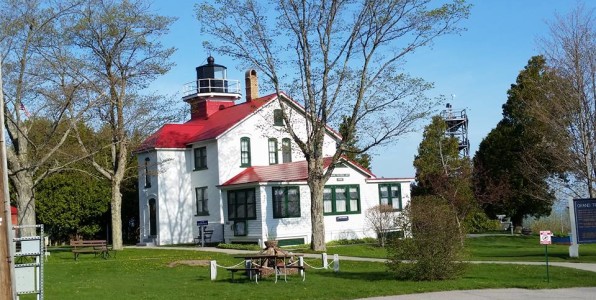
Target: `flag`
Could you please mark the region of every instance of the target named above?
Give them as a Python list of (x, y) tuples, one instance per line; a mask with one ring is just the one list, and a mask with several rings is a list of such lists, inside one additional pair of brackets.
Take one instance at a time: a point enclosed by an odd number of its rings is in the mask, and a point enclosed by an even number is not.
[(24, 113), (26, 117), (30, 117), (31, 115), (23, 103), (20, 103), (20, 111), (21, 109)]

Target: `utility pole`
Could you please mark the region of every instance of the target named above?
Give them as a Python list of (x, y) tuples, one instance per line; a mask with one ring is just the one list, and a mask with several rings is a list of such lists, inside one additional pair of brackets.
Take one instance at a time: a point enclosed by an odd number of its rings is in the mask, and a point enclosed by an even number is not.
[(10, 207), (10, 198), (8, 192), (8, 187), (6, 155), (6, 147), (4, 131), (4, 96), (2, 88), (3, 87), (1, 66), (3, 65), (0, 60), (0, 125), (2, 126), (0, 129), (0, 203), (3, 204), (0, 210), (4, 212), (0, 217), (0, 299), (16, 299), (13, 281), (14, 276), (13, 265), (14, 265), (13, 256), (11, 252), (12, 244), (11, 216)]

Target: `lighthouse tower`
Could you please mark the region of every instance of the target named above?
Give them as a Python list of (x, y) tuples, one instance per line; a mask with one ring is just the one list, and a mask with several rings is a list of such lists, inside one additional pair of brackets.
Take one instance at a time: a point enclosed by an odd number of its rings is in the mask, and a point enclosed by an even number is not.
[(197, 80), (184, 85), (183, 96), (184, 101), (190, 104), (191, 120), (208, 119), (210, 115), (218, 111), (234, 105), (236, 100), (241, 97), (240, 90), (240, 82), (237, 80), (231, 80), (227, 79), (227, 68), (222, 65), (215, 64), (215, 60), (211, 55), (207, 59), (207, 64), (200, 66), (196, 68)]

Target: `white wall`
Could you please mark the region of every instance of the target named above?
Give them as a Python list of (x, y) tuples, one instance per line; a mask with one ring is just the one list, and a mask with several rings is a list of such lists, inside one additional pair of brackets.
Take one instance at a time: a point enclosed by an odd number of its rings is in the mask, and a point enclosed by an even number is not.
[[(219, 158), (218, 156), (219, 172), (219, 183), (222, 184), (245, 169), (240, 167), (240, 138), (245, 137), (250, 138), (251, 154), (251, 166), (264, 166), (269, 165), (269, 161), (268, 142), (269, 138), (276, 138), (278, 142), (278, 162), (282, 163), (282, 156), (281, 147), (283, 138), (291, 138), (284, 126), (273, 126), (273, 111), (280, 108), (278, 101), (273, 101), (264, 106), (248, 119), (232, 128), (225, 134), (219, 138), (218, 142)], [(288, 111), (293, 121), (295, 133), (304, 139), (306, 138), (306, 132), (303, 116), (296, 112)], [(330, 156), (334, 153), (336, 144), (330, 135), (325, 136), (323, 153)], [(292, 139), (292, 161), (300, 161), (304, 160), (304, 156)]]
[(190, 174), (188, 171), (188, 163), (189, 151), (185, 150), (161, 150), (157, 152), (159, 180), (158, 185), (158, 209), (157, 213), (158, 221), (159, 245), (169, 244), (188, 243), (193, 241), (193, 229), (192, 218), (194, 214), (194, 200)]

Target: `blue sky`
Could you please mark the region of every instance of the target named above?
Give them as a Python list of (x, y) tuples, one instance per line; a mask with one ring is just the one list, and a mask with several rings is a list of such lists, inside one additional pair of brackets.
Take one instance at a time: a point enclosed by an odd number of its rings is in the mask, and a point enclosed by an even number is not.
[[(442, 37), (436, 40), (432, 48), (426, 48), (418, 51), (408, 58), (404, 71), (412, 75), (434, 83), (435, 87), (430, 95), (445, 95), (455, 110), (466, 109), (470, 121), (468, 130), (472, 157), (482, 140), (501, 118), (501, 106), (506, 102), (506, 92), (531, 57), (540, 53), (538, 39), (547, 35), (549, 31), (546, 22), (554, 19), (555, 14), (565, 15), (577, 5), (577, 1), (563, 0), (478, 0), (469, 2), (473, 4), (470, 17), (461, 24), (468, 30), (459, 34)], [(208, 55), (201, 47), (203, 39), (199, 31), (199, 22), (194, 11), (196, 1), (184, 0), (171, 1), (165, 0), (155, 0), (152, 7), (158, 14), (179, 17), (162, 41), (166, 46), (178, 48), (172, 59), (175, 65), (169, 73), (156, 80), (150, 89), (180, 98), (179, 92), (183, 84), (195, 80), (195, 67), (204, 64)], [(412, 163), (422, 136), (422, 129), (387, 147), (377, 149), (373, 151), (372, 170), (378, 177), (413, 177), (415, 173)], [(224, 57), (216, 57), (216, 63), (228, 66), (228, 78), (243, 80), (244, 70), (237, 70), (234, 61)], [(585, 2), (585, 7), (594, 9), (596, 2)]]

